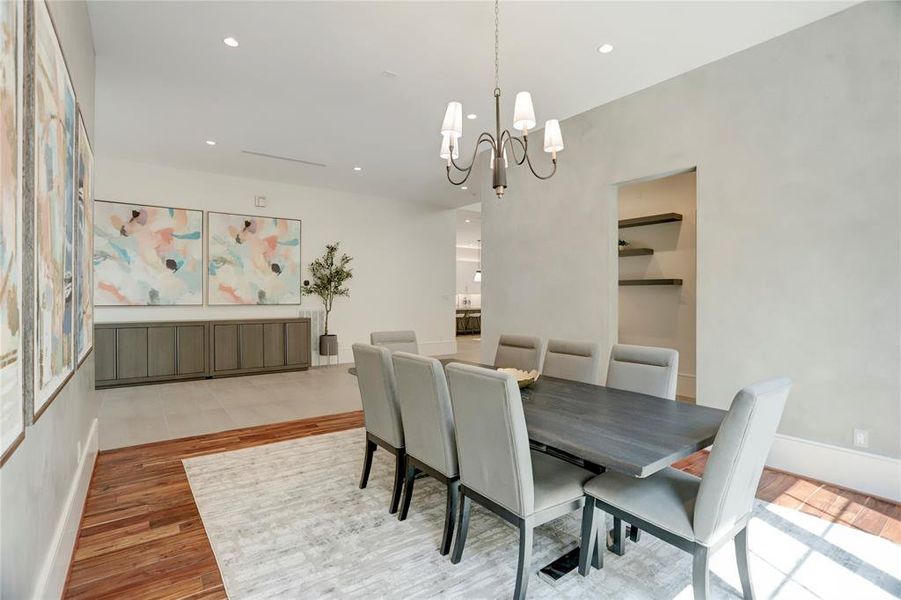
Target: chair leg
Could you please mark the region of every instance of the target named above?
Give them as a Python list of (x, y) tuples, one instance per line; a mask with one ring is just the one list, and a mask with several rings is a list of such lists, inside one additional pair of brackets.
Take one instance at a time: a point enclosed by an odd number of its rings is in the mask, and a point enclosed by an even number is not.
[(519, 556), (514, 596), (514, 600), (522, 600), (526, 598), (530, 574), (531, 562), (531, 557), (533, 542), (533, 529), (531, 524), (521, 522), (519, 526), (520, 533)]
[(369, 476), (371, 469), (373, 455), (377, 447), (376, 443), (368, 439), (367, 438), (366, 443), (363, 465), (359, 488), (364, 489), (367, 485)]
[(445, 556), (450, 552), (456, 514), (460, 490), (460, 481), (459, 479), (448, 482), (447, 487), (447, 497), (445, 522), (442, 540), (440, 550), (440, 555)]
[(589, 573), (591, 565), (599, 569), (603, 567), (603, 555), (598, 532), (604, 521), (595, 517), (600, 516), (600, 512), (596, 507), (595, 500), (590, 496), (586, 496), (585, 504), (583, 508), (579, 568), (579, 574), (586, 577)]
[(406, 455), (404, 461), (405, 480), (404, 483), (403, 498), (398, 516), (398, 520), (402, 521), (407, 518), (412, 498), (415, 478), (418, 470), (410, 464), (409, 459)]
[(709, 563), (708, 548), (701, 546), (696, 546), (693, 555), (693, 588), (695, 600), (706, 600), (709, 596)]
[(629, 525), (628, 531), (629, 535), (629, 539), (633, 542), (637, 543), (640, 539), (640, 535), (641, 531), (637, 526), (633, 525)]
[(456, 565), (461, 560), (468, 530), (471, 506), (471, 500), (461, 490), (460, 501), (460, 507), (458, 512), (458, 516), (456, 537), (451, 562)]
[(738, 532), (734, 540), (737, 563), (742, 587), (744, 600), (752, 600), (755, 598), (752, 584), (749, 563), (749, 558), (747, 532), (747, 526)]
[(397, 453), (395, 457), (395, 474), (391, 502), (389, 508), (389, 514), (395, 514), (398, 510), (401, 498), (401, 494), (403, 489), (404, 477), (405, 453), (403, 449), (397, 449)]
[(615, 516), (613, 528), (610, 533), (607, 547), (610, 551), (619, 556), (623, 556), (625, 552), (625, 539), (623, 521)]

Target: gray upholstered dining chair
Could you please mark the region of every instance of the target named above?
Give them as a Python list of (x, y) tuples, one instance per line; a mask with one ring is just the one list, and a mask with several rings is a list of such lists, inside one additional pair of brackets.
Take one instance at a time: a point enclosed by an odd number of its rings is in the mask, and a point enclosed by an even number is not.
[(449, 554), (453, 533), (455, 516), (459, 494), (459, 477), (456, 441), (451, 403), (444, 368), (438, 359), (398, 351), (392, 355), (397, 385), (397, 394), (405, 435), (405, 474), (404, 493), (398, 518), (402, 521), (407, 517), (413, 494), (415, 478), (418, 472), (424, 472), (447, 486), (447, 498), (444, 531), (440, 549), (442, 555)]
[[(638, 525), (643, 530), (693, 555), (693, 587), (696, 600), (707, 599), (709, 587), (709, 558), (719, 548), (733, 539), (744, 598), (754, 598), (749, 569), (747, 526), (752, 514), (754, 496), (791, 387), (790, 379), (778, 378), (749, 386), (739, 391), (719, 429), (708, 458), (703, 477), (699, 478), (671, 467), (643, 479), (608, 472), (589, 481), (585, 486), (586, 500), (583, 512), (583, 549), (593, 544), (594, 521), (602, 511)], [(587, 550), (580, 557), (580, 573), (586, 575), (590, 570)]]
[(385, 347), (393, 351), (399, 351), (419, 354), (419, 350), (415, 331), (409, 330), (405, 331), (390, 331), (372, 332), (370, 335), (370, 341), (372, 345)]
[(535, 369), (540, 370), (542, 354), (542, 341), (540, 337), (512, 335), (501, 335), (498, 343), (493, 366), (512, 368), (528, 371)]
[[(452, 559), (455, 564), (460, 562), (466, 540), (472, 500), (519, 528), (519, 557), (514, 598), (519, 599), (526, 597), (529, 576), (534, 527), (580, 509), (584, 503), (583, 484), (593, 476), (589, 471), (538, 452), (530, 451), (520, 392), (516, 381), (511, 375), (475, 366), (452, 363), (446, 367), (456, 428), (461, 485), (461, 495), (456, 536)], [(595, 561), (599, 560), (601, 550), (597, 547)]]
[(552, 339), (548, 341), (542, 371), (543, 375), (564, 379), (589, 383), (597, 383), (601, 348), (600, 344), (589, 342), (580, 342)]
[(659, 397), (675, 400), (678, 375), (678, 351), (672, 349), (618, 344), (612, 347), (608, 371), (606, 387), (642, 393)]
[(358, 343), (353, 345), (356, 373), (362, 401), (366, 434), (366, 443), (363, 466), (359, 487), (364, 489), (368, 482), (374, 452), (379, 445), (395, 456), (395, 475), (389, 511), (392, 515), (397, 511), (402, 491), (405, 453), (405, 440), (401, 417), (396, 395), (396, 385), (390, 349), (382, 347)]

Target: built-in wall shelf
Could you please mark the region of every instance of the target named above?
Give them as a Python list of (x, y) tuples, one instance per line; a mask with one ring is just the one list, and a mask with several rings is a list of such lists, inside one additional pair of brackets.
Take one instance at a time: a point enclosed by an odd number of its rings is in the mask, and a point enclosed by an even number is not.
[(619, 286), (681, 286), (683, 281), (680, 279), (628, 279), (626, 280), (619, 280)]
[(628, 257), (637, 256), (652, 255), (654, 254), (654, 250), (650, 248), (627, 248), (619, 250), (619, 257)]
[(675, 213), (666, 213), (619, 220), (619, 229), (626, 228), (666, 223), (682, 221), (683, 217), (681, 214)]

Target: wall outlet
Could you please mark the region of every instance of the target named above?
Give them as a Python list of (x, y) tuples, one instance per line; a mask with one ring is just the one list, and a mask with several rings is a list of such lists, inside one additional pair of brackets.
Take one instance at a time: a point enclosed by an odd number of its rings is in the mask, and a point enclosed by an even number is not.
[(869, 448), (869, 430), (861, 429), (853, 429), (853, 445), (856, 447), (865, 448)]
[(266, 197), (264, 196), (257, 196), (254, 198), (255, 206), (258, 207), (266, 207), (267, 203), (266, 202)]

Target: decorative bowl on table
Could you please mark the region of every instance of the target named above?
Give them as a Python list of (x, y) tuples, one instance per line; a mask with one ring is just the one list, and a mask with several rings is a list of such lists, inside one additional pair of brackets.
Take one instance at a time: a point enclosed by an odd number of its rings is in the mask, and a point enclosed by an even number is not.
[(514, 368), (498, 368), (497, 371), (512, 375), (517, 381), (520, 388), (525, 388), (529, 386), (539, 379), (539, 373), (537, 370), (525, 371)]

